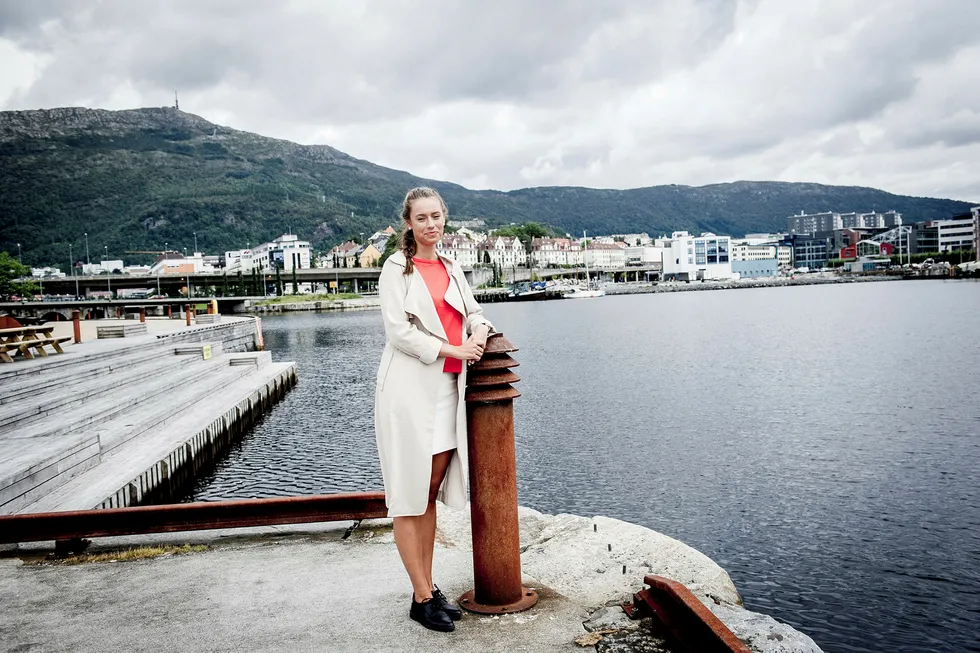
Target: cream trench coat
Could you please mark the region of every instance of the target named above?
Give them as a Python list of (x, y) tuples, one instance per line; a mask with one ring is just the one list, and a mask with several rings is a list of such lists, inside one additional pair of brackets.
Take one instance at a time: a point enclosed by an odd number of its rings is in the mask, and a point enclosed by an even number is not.
[[(379, 291), (386, 341), (377, 376), (375, 403), (375, 428), (389, 517), (422, 515), (426, 510), (431, 472), (435, 401), (445, 359), (439, 357), (441, 346), (448, 340), (427, 286), (419, 273), (404, 274), (406, 258), (400, 250), (391, 255), (384, 265), (379, 280)], [(466, 364), (457, 380), (459, 397), (456, 414), (456, 453), (452, 458), (437, 498), (451, 508), (460, 509), (466, 505), (467, 437), (465, 402)], [(492, 332), (493, 326), (483, 315), (459, 266), (451, 259), (441, 256), (451, 276), (445, 299), (464, 316), (462, 339), (467, 338), (477, 324), (486, 324)]]

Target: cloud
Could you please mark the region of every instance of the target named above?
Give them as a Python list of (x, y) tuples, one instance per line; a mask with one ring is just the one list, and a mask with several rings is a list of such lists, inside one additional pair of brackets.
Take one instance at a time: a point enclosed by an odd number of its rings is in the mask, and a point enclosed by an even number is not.
[(980, 63), (980, 4), (970, 0), (866, 0), (739, 0), (553, 0), (462, 3), (451, 0), (286, 1), (276, 5), (209, 0), (103, 1), (89, 6), (67, 1), (4, 3), (0, 8), (0, 53), (13, 53), (24, 65), (0, 74), (0, 106), (7, 109), (80, 105), (116, 108), (170, 104), (177, 88), (182, 108), (233, 127), (305, 143), (327, 143), (358, 157), (425, 176), (493, 188), (567, 184), (619, 188), (668, 183), (698, 184), (751, 178), (871, 185), (895, 192), (980, 199), (980, 182), (967, 172), (980, 162), (980, 101), (974, 73)]

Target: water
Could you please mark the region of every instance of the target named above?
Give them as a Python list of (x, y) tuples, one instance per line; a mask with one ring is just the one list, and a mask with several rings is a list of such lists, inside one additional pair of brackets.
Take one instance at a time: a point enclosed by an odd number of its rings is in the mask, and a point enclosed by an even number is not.
[[(521, 398), (515, 404), (520, 503), (543, 511), (619, 517), (667, 533), (706, 553), (729, 571), (748, 608), (772, 615), (809, 633), (825, 651), (980, 651), (980, 401), (980, 283), (945, 281), (918, 281), (611, 297), (596, 300), (487, 305), (487, 314), (518, 347)], [(372, 424), (373, 382), (384, 338), (378, 312), (263, 318), (264, 340), (277, 359), (298, 361), (301, 382), (193, 493), (198, 500), (381, 489)]]

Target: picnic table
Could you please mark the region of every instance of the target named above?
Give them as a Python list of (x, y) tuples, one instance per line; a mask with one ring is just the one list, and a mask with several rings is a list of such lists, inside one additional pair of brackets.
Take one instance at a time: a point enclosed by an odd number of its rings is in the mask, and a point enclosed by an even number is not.
[(65, 353), (60, 344), (72, 339), (71, 336), (53, 337), (54, 325), (39, 325), (35, 326), (19, 327), (0, 329), (0, 362), (8, 363), (13, 362), (10, 353), (20, 353), (25, 359), (33, 359), (35, 355), (42, 356), (49, 355), (43, 347), (50, 346), (58, 353)]

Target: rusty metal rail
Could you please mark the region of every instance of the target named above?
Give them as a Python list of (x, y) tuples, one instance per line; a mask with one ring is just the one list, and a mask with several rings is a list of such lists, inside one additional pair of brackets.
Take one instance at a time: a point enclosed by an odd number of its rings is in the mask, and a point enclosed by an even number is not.
[(633, 603), (627, 603), (622, 607), (632, 619), (652, 615), (661, 625), (666, 634), (672, 638), (675, 650), (693, 653), (751, 653), (750, 649), (740, 640), (700, 601), (681, 583), (656, 575), (646, 575), (643, 582), (651, 587), (635, 594)]
[(324, 495), (131, 507), (125, 508), (26, 514), (0, 516), (0, 543), (10, 543), (53, 540), (62, 541), (99, 537), (304, 523), (354, 520), (385, 517), (387, 513), (383, 491)]

